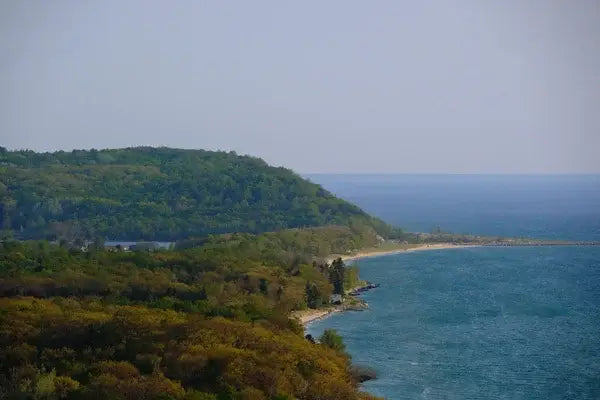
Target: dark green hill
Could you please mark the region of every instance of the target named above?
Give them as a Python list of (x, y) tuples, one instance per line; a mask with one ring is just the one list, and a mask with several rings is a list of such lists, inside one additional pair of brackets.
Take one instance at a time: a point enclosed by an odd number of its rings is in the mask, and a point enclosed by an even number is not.
[(30, 151), (10, 151), (0, 148), (0, 227), (11, 230), (19, 238), (83, 238), (104, 237), (115, 239), (173, 240), (209, 234), (232, 232), (265, 232), (288, 228), (330, 225), (343, 225), (362, 230), (371, 229), (386, 237), (390, 232), (389, 226), (353, 205), (335, 197), (320, 186), (307, 181), (288, 169), (271, 167), (260, 159), (233, 153), (163, 148), (138, 147), (122, 149), (42, 153)]

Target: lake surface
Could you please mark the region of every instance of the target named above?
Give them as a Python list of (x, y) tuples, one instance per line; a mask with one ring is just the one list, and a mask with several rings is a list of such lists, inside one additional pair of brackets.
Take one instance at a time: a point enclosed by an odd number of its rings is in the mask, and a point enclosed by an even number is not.
[(311, 181), (321, 184), (333, 193), (358, 205), (367, 211), (390, 223), (414, 232), (431, 232), (437, 225), (443, 230), (452, 232), (501, 236), (518, 236), (553, 239), (576, 240), (600, 240), (600, 175), (324, 175), (308, 175)]
[[(357, 260), (363, 278), (382, 285), (362, 296), (370, 305), (369, 311), (338, 314), (309, 326), (308, 332), (317, 336), (326, 328), (336, 328), (343, 336), (348, 350), (356, 363), (370, 365), (378, 371), (379, 379), (365, 383), (364, 390), (391, 399), (600, 399), (600, 247), (541, 247), (495, 248), (481, 247), (426, 251)], [(386, 208), (384, 199), (377, 197), (396, 193), (398, 202), (402, 191), (402, 180), (406, 180), (425, 197), (421, 204), (416, 193), (406, 197), (419, 206), (417, 213), (427, 216), (427, 207), (432, 207), (432, 216), (421, 225), (433, 224), (446, 214), (436, 207), (442, 200), (435, 192), (436, 183), (443, 181), (449, 195), (446, 219), (446, 230), (476, 233), (530, 236), (528, 232), (544, 233), (536, 236), (580, 240), (598, 240), (599, 226), (598, 177), (543, 177), (538, 181), (532, 177), (520, 177), (511, 183), (503, 177), (491, 177), (491, 181), (454, 176), (429, 178), (417, 186), (413, 177), (402, 176), (392, 184), (387, 176), (383, 187), (359, 180), (352, 189), (324, 186), (345, 198), (343, 190), (355, 191), (362, 199), (362, 206), (392, 222), (400, 221), (407, 212), (404, 207)], [(497, 186), (502, 185), (502, 197), (490, 193), (486, 185)], [(540, 207), (534, 207), (530, 199), (543, 199)], [(480, 199), (489, 199), (473, 205), (473, 192)], [(355, 188), (370, 186), (376, 189), (361, 192)], [(464, 206), (460, 207), (460, 193), (464, 193)], [(565, 193), (559, 187), (571, 189)]]

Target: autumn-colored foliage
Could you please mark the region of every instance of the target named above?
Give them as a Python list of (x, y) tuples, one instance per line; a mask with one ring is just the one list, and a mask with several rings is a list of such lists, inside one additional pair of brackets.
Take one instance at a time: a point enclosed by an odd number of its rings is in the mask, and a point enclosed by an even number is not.
[(333, 289), (327, 265), (309, 263), (280, 248), (273, 248), (268, 257), (248, 236), (232, 242), (220, 239), (200, 247), (179, 251), (140, 252), (76, 251), (43, 242), (0, 242), (0, 399), (161, 399), (201, 400), (234, 399), (367, 399), (372, 398), (358, 390), (358, 384), (352, 374), (348, 357), (337, 347), (312, 343), (304, 338), (301, 325), (287, 317), (291, 310), (307, 306), (306, 286), (317, 287), (329, 296)]

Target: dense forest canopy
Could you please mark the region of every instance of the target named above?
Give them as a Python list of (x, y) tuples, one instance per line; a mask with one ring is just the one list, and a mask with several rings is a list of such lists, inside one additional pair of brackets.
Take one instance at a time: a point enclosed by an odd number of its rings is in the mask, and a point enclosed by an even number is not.
[(71, 239), (76, 238), (92, 239), (96, 237), (125, 240), (173, 240), (210, 234), (238, 232), (258, 233), (288, 228), (333, 225), (368, 227), (385, 237), (392, 233), (389, 226), (353, 205), (334, 196), (320, 186), (302, 178), (288, 169), (272, 167), (257, 158), (224, 152), (162, 148), (139, 147), (113, 150), (75, 150), (70, 152), (38, 153), (31, 151), (9, 151), (0, 147), (0, 228), (11, 230), (17, 238)]
[[(339, 337), (330, 331), (320, 343), (305, 337), (299, 322), (290, 318), (290, 312), (330, 304), (333, 296), (359, 284), (358, 269), (346, 267), (340, 259), (328, 265), (325, 257), (379, 244), (384, 237), (400, 233), (379, 220), (286, 169), (270, 167), (260, 159), (223, 152), (146, 148), (41, 153), (0, 149), (0, 269), (0, 398), (16, 399), (213, 400), (312, 399), (332, 400), (373, 398), (359, 390), (359, 381)], [(124, 251), (120, 248), (104, 249), (103, 239), (176, 240), (175, 249)], [(86, 248), (75, 244), (84, 239), (93, 239)], [(33, 241), (29, 238), (43, 238), (59, 242)]]
[[(209, 400), (264, 400), (268, 399), (345, 400), (373, 398), (359, 391), (357, 380), (339, 337), (330, 332), (318, 343), (304, 338), (301, 326), (289, 317), (290, 311), (328, 303), (333, 292), (354, 282), (345, 283), (348, 276), (357, 276), (357, 271), (344, 266), (340, 259), (330, 265), (320, 261), (320, 255), (332, 250), (340, 251), (372, 239), (344, 227), (334, 228), (297, 229), (258, 235), (234, 234), (178, 243), (178, 250), (138, 251), (110, 251), (92, 247), (87, 251), (51, 244), (45, 241), (0, 240), (0, 398), (16, 399)], [(324, 240), (329, 248), (315, 246)]]

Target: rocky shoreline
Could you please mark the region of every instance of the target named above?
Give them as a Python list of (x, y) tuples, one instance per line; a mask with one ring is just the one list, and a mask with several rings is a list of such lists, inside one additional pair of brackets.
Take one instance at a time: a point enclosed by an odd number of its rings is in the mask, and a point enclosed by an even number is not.
[(360, 296), (361, 294), (373, 289), (380, 287), (380, 284), (376, 284), (368, 282), (367, 283), (366, 285), (357, 287), (348, 292), (348, 295), (356, 297), (356, 296)]

